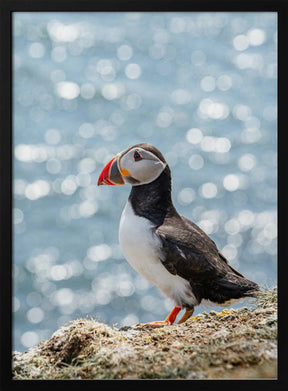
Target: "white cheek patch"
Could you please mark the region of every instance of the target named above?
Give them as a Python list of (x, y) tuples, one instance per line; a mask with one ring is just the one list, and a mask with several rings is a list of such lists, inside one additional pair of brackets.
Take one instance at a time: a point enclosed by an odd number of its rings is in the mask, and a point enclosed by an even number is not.
[(166, 166), (167, 165), (160, 161), (144, 160), (140, 162), (144, 164), (142, 164), (141, 168), (140, 165), (133, 167), (133, 172), (131, 168), (130, 174), (131, 173), (133, 177), (139, 181), (139, 184), (146, 184), (151, 182), (158, 178), (165, 168)]
[(125, 170), (129, 172), (131, 178), (137, 181), (136, 183), (132, 183), (130, 177), (124, 178), (125, 182), (130, 183), (136, 186), (149, 183), (157, 179), (164, 170), (166, 166), (166, 163), (164, 163), (154, 155), (146, 151), (139, 150), (143, 159), (141, 160), (135, 161), (133, 157), (133, 153), (128, 153), (121, 158), (121, 170)]

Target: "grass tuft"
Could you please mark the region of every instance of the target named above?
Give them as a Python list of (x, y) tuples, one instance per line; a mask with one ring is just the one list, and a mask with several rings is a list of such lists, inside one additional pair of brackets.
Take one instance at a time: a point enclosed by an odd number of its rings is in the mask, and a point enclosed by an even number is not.
[(201, 314), (191, 318), (183, 324), (154, 329), (126, 327), (120, 330), (95, 321), (91, 319), (77, 319), (60, 328), (47, 340), (41, 342), (24, 353), (13, 352), (13, 378), (18, 380), (41, 379), (234, 379), (277, 378), (277, 288), (263, 290), (257, 294), (257, 299), (251, 310), (245, 307), (236, 310), (226, 309), (218, 313), (214, 311)]

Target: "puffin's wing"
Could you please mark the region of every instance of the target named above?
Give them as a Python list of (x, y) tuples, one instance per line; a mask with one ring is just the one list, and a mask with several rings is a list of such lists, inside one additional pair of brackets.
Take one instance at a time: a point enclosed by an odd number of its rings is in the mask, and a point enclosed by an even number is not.
[(209, 240), (211, 242), (210, 245), (210, 246), (216, 248), (217, 251), (219, 256), (221, 259), (223, 261), (228, 265), (230, 270), (237, 275), (244, 278), (244, 277), (240, 272), (235, 269), (229, 264), (227, 260), (224, 256), (218, 249), (215, 243), (212, 239), (208, 237), (206, 233), (202, 230), (194, 223), (188, 219), (183, 216), (181, 216), (181, 218), (185, 223), (187, 225), (191, 228), (189, 229), (196, 230), (203, 238), (205, 237), (207, 241), (206, 243), (208, 243)]
[(201, 301), (201, 297), (219, 303), (223, 303), (233, 298), (235, 299), (247, 296), (252, 296), (251, 292), (258, 290), (258, 285), (247, 279), (240, 273), (229, 265), (225, 257), (220, 253), (215, 244), (200, 228), (190, 221), (178, 215), (172, 219), (158, 227), (155, 232), (162, 243), (162, 250), (160, 254), (160, 259), (162, 263), (170, 273), (176, 274), (189, 281), (197, 298)]
[(225, 275), (229, 266), (226, 259), (220, 254), (214, 242), (195, 224), (183, 217), (178, 216), (158, 227), (155, 232), (162, 242), (162, 251), (160, 258), (167, 270), (173, 274), (177, 274), (188, 280), (192, 278), (199, 281), (208, 279), (214, 279)]

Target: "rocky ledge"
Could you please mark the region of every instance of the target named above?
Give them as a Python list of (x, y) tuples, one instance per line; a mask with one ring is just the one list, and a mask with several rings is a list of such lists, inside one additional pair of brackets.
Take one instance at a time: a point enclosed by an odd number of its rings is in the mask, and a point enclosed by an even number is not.
[(249, 310), (245, 307), (237, 310), (225, 309), (220, 312), (206, 312), (191, 318), (184, 324), (168, 326), (156, 329), (127, 327), (120, 329), (103, 324), (91, 319), (78, 319), (59, 329), (48, 340), (41, 342), (24, 353), (13, 352), (13, 379), (21, 379), (163, 379), (277, 379), (277, 288), (262, 290)]

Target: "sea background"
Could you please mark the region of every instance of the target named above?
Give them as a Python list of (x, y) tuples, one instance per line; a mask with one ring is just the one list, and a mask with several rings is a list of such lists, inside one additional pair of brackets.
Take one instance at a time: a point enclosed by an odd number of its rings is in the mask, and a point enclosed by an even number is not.
[[(178, 211), (196, 223), (211, 237), (233, 266), (263, 287), (271, 287), (277, 284), (277, 14), (269, 12), (140, 13), (15, 12), (13, 18), (13, 350), (23, 351), (52, 335), (57, 328), (78, 317), (90, 317), (117, 327), (164, 319), (174, 304), (132, 269), (123, 257), (118, 241), (119, 220), (130, 190), (128, 185), (121, 187), (97, 186), (97, 179), (103, 167), (115, 154), (135, 143), (149, 142), (162, 151), (172, 171), (173, 201)], [(210, 310), (200, 305), (194, 313)]]

